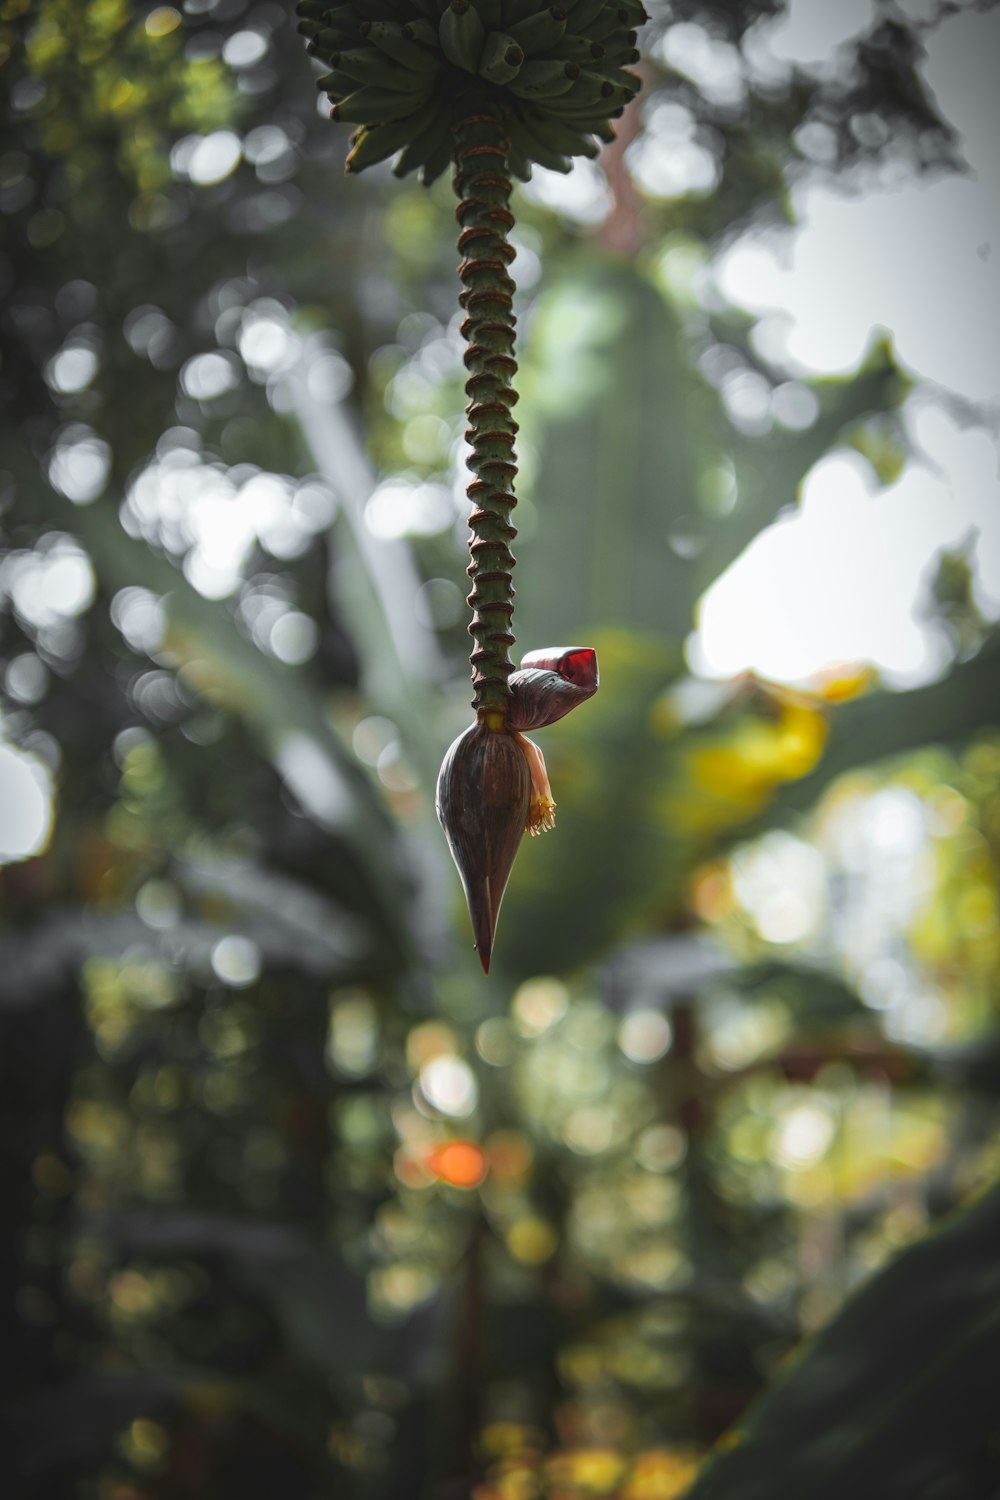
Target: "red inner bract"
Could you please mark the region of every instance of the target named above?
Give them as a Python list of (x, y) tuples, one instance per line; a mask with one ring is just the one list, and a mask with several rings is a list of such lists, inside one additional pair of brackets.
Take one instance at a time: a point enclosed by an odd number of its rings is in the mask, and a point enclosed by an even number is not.
[(580, 648), (569, 652), (560, 661), (558, 667), (559, 675), (565, 680), (582, 687), (591, 687), (596, 685), (598, 677), (596, 651), (591, 648)]

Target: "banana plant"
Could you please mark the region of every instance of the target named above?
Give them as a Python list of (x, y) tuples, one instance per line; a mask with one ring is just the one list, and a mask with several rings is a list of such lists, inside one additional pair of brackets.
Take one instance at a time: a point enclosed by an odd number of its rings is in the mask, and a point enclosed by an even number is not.
[(512, 585), (516, 460), (515, 319), (513, 313), (511, 176), (529, 179), (533, 164), (567, 172), (575, 155), (595, 156), (641, 84), (628, 65), (638, 60), (636, 28), (648, 18), (640, 0), (583, 0), (545, 7), (528, 0), (302, 0), (297, 11), (309, 51), (331, 70), (316, 81), (332, 103), (331, 118), (356, 126), (346, 164), (349, 175), (395, 155), (397, 176), (417, 169), (428, 186), (454, 161), (464, 324), (470, 482), (470, 591), (474, 722), (446, 752), (437, 787), (437, 810), (466, 892), (477, 948), (485, 972), (489, 967), (500, 903), (521, 837), (553, 826), (554, 806), (541, 752), (521, 731), (554, 722), (598, 688), (596, 653), (589, 647), (551, 648), (527, 655), (515, 674)]

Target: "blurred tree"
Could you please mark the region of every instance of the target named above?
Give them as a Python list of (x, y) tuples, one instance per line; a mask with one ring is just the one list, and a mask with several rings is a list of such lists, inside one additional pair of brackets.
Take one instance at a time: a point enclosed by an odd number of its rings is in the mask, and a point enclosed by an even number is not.
[[(605, 682), (588, 718), (550, 735), (562, 826), (525, 859), (508, 899), (502, 973), (488, 988), (442, 937), (440, 851), (427, 837), (427, 742), (447, 743), (465, 656), (450, 470), (460, 400), (448, 194), (375, 180), (344, 185), (289, 15), (274, 3), (11, 0), (0, 11), (6, 113), (1, 158), (3, 749), (57, 812), (45, 847), (2, 868), (4, 1410), (11, 1474), (23, 1500), (455, 1495), (672, 1496), (797, 1339), (833, 1312), (850, 1285), (995, 1171), (997, 752), (996, 648), (952, 562), (936, 588), (961, 658), (938, 683), (898, 696), (861, 681), (809, 697), (745, 681), (692, 709), (681, 658), (696, 599), (836, 442), (897, 452), (903, 384), (885, 347), (845, 382), (793, 382), (799, 417), (766, 433), (724, 399), (728, 374), (769, 400), (786, 375), (763, 366), (744, 319), (690, 290), (710, 249), (757, 218), (787, 214), (792, 180), (887, 158), (930, 169), (955, 165), (955, 143), (920, 82), (920, 25), (881, 19), (836, 69), (776, 77), (760, 64), (764, 6), (673, 5), (646, 28), (648, 91), (627, 157), (608, 155), (612, 210), (593, 231), (526, 199), (519, 240), (531, 329), (525, 383), (525, 450), (535, 452), (520, 567), (525, 643), (599, 631)], [(838, 935), (886, 863), (857, 830), (876, 817), (920, 830), (934, 880), (861, 963)], [(829, 919), (811, 942), (771, 941), (762, 864), (786, 861), (805, 885), (826, 860)], [(936, 1451), (925, 1481), (983, 1500), (997, 1488), (987, 1420), (970, 1402), (968, 1429)], [(680, 110), (710, 169), (696, 191), (652, 190)], [(714, 88), (679, 66), (678, 26), (710, 39), (720, 72)], [(887, 1327), (901, 1276), (916, 1303), (959, 1231), (887, 1285)], [(946, 1021), (921, 1031), (911, 1014), (931, 983)], [(808, 839), (775, 831), (820, 802)], [(728, 958), (691, 931), (700, 921), (726, 938)], [(801, 1423), (772, 1406), (779, 1448)], [(967, 1219), (978, 1256), (987, 1209)]]

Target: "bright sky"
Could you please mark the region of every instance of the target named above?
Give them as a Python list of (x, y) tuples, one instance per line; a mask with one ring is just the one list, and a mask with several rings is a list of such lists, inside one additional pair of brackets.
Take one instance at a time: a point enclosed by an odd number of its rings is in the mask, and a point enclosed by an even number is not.
[[(852, 453), (833, 454), (816, 467), (803, 486), (799, 513), (768, 528), (705, 595), (689, 654), (693, 667), (721, 677), (749, 668), (779, 680), (801, 681), (833, 661), (868, 660), (899, 685), (931, 677), (945, 662), (942, 645), (915, 617), (938, 551), (978, 535), (977, 601), (989, 615), (1000, 615), (1000, 491), (997, 481), (1000, 414), (1000, 246), (997, 238), (1000, 117), (992, 69), (1000, 50), (1000, 12), (956, 14), (929, 39), (926, 78), (945, 115), (961, 132), (970, 174), (923, 183), (906, 182), (851, 198), (826, 187), (807, 188), (796, 201), (799, 228), (767, 239), (748, 237), (728, 250), (717, 266), (717, 283), (728, 298), (761, 315), (761, 347), (780, 350), (797, 374), (851, 372), (879, 331), (890, 331), (900, 361), (921, 382), (906, 406), (906, 424), (917, 454), (896, 483), (882, 492), (865, 464)], [(824, 0), (793, 0), (790, 13), (770, 34), (770, 51), (789, 60), (810, 63), (871, 19), (868, 0), (832, 7)], [(944, 391), (989, 408), (985, 426), (961, 425), (945, 410)]]
[(27, 858), (41, 851), (46, 843), (52, 826), (52, 782), (47, 769), (36, 756), (24, 753), (5, 743), (0, 743), (0, 864)]

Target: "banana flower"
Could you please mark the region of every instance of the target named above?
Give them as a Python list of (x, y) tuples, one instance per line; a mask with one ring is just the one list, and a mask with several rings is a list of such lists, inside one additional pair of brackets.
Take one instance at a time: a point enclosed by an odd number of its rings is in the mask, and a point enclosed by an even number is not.
[(445, 756), (437, 783), (436, 809), (463, 884), (472, 921), (474, 937), (484, 972), (488, 973), (496, 926), (504, 891), (523, 833), (537, 834), (553, 827), (555, 808), (541, 750), (522, 731), (551, 725), (597, 691), (599, 680), (596, 652), (590, 648), (549, 648), (528, 653), (511, 679), (508, 712), (481, 711), (476, 721), (453, 742)]

